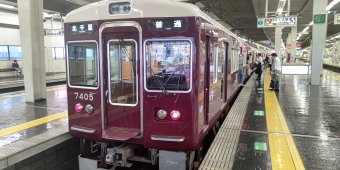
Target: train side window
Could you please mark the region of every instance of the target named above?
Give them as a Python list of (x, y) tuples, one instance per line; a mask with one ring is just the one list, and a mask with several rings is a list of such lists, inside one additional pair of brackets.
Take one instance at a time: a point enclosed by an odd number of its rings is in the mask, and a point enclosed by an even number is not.
[(136, 43), (133, 41), (125, 40), (121, 41), (115, 40), (111, 40), (108, 44), (109, 66), (110, 82), (109, 87), (110, 85), (110, 103), (114, 105), (137, 105), (137, 91), (136, 80), (137, 82), (136, 73)]
[(73, 86), (97, 87), (98, 87), (97, 75), (98, 71), (97, 66), (97, 44), (94, 42), (72, 42), (67, 44), (68, 50), (68, 74), (69, 72), (68, 80), (70, 85)]
[(164, 86), (165, 90), (180, 91), (188, 91), (190, 88), (191, 77), (190, 76), (192, 59), (191, 50), (191, 45), (190, 41), (186, 40), (171, 40), (167, 41), (147, 41), (145, 49), (146, 85), (147, 90), (161, 90)]
[(214, 85), (217, 81), (217, 76), (218, 60), (218, 54), (219, 50), (218, 48), (218, 44), (216, 44), (218, 43), (214, 44), (213, 59), (212, 71), (213, 75), (213, 83)]

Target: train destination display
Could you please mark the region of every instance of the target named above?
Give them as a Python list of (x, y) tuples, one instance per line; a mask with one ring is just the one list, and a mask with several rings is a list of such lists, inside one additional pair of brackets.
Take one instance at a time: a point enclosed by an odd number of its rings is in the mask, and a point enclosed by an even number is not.
[(161, 31), (177, 31), (186, 30), (187, 26), (187, 20), (185, 19), (153, 19), (151, 20), (150, 21), (150, 30)]
[(287, 17), (283, 17), (265, 18), (259, 18), (257, 21), (257, 26), (258, 28), (273, 27), (282, 27), (297, 26), (297, 17), (295, 16), (291, 16)]
[(94, 26), (91, 22), (88, 22), (84, 23), (78, 23), (70, 24), (69, 27), (69, 32), (72, 34), (91, 34), (94, 30)]

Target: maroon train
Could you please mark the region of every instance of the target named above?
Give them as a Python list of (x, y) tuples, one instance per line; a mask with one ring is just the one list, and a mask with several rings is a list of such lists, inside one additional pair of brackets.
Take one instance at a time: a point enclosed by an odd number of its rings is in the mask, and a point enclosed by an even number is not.
[(68, 104), (69, 125), (70, 135), (81, 139), (82, 153), (79, 157), (79, 163), (80, 169), (90, 169), (97, 168), (97, 160), (101, 160), (98, 167), (108, 168), (114, 166), (131, 167), (131, 161), (141, 161), (159, 165), (159, 169), (186, 169), (191, 168), (194, 157), (199, 152), (204, 138), (224, 112), (230, 101), (240, 86), (236, 85), (236, 74), (238, 67), (238, 55), (245, 52), (244, 48), (245, 42), (202, 12), (195, 5), (179, 2), (150, 0), (122, 1), (107, 0), (85, 6), (68, 14), (65, 19), (65, 36), (67, 60)]

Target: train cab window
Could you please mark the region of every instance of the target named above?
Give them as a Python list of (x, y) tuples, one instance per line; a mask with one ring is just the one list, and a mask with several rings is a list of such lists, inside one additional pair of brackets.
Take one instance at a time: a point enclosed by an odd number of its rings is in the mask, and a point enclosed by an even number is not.
[(146, 42), (145, 52), (146, 82), (146, 88), (149, 90), (159, 90), (182, 91), (187, 91), (190, 89), (190, 85), (191, 77), (190, 78), (191, 60), (192, 57), (191, 52), (191, 45), (190, 41), (180, 40), (171, 40), (167, 41), (150, 41)]
[(68, 75), (69, 80), (68, 80), (70, 85), (73, 86), (97, 87), (98, 87), (97, 74), (97, 44), (94, 42), (75, 42), (73, 43), (69, 43), (67, 44), (68, 50), (68, 63), (69, 77)]
[(110, 91), (109, 97), (110, 99), (110, 103), (114, 105), (137, 105), (137, 91), (136, 80), (137, 82), (136, 73), (136, 42), (127, 40), (120, 41), (116, 40), (112, 40), (108, 42), (109, 67), (110, 85), (109, 83)]

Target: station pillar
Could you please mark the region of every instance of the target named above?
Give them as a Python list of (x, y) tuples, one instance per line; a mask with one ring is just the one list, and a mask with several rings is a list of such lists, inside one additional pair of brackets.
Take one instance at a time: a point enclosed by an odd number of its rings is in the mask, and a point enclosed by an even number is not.
[(282, 61), (281, 54), (281, 42), (282, 28), (280, 27), (276, 27), (275, 30), (275, 51), (277, 55), (277, 56), (280, 60), (281, 61)]
[(288, 57), (291, 57), (292, 41), (291, 40), (291, 33), (288, 33), (288, 36), (286, 40), (286, 44), (289, 44), (291, 46), (286, 46), (287, 57), (286, 60), (288, 62), (290, 58)]
[(327, 29), (327, 13), (326, 8), (328, 4), (328, 0), (314, 0), (313, 3), (313, 21), (314, 21), (312, 33), (311, 57), (310, 62), (311, 60), (311, 76), (310, 81), (311, 85), (319, 85), (320, 83), (320, 77), (322, 69), (323, 58), (322, 54), (323, 54), (326, 37)]
[(25, 93), (26, 97), (26, 102), (33, 103), (46, 100), (46, 74), (45, 67), (44, 44), (43, 15), (43, 0), (17, 0), (18, 4), (19, 21), (20, 29), (20, 36), (22, 52), (22, 68), (24, 76)]
[(291, 27), (291, 51), (290, 49), (291, 55), (291, 62), (294, 62), (296, 57), (296, 45), (297, 31), (297, 27)]

